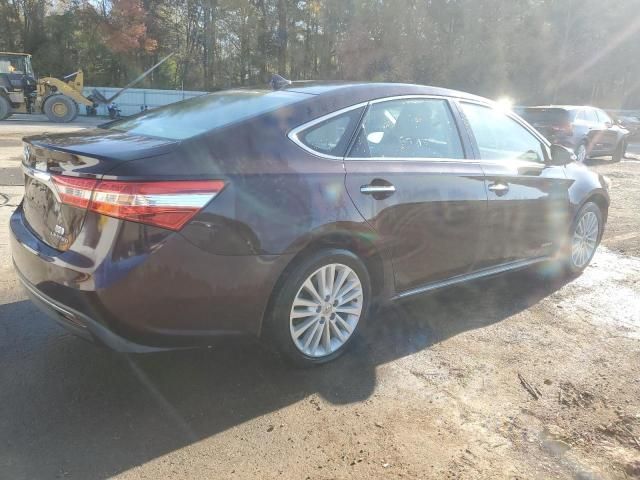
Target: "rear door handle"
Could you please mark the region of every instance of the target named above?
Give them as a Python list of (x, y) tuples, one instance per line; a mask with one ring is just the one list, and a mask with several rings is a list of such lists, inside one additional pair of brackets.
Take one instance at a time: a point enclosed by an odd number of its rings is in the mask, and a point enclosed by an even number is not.
[(507, 193), (509, 189), (509, 188), (508, 184), (500, 183), (494, 183), (490, 185), (489, 185), (488, 189), (494, 192), (498, 195), (503, 195)]
[(374, 194), (378, 193), (389, 194), (395, 193), (396, 189), (394, 185), (362, 185), (360, 188), (361, 193), (366, 194)]

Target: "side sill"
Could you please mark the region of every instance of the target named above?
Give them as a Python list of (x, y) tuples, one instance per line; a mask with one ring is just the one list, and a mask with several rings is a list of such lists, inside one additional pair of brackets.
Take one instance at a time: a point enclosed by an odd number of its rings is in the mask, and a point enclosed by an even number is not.
[(476, 271), (468, 274), (458, 275), (442, 281), (429, 283), (419, 287), (401, 292), (397, 294), (390, 299), (392, 301), (400, 300), (408, 297), (459, 284), (511, 271), (522, 269), (541, 262), (547, 261), (553, 257), (547, 256), (541, 256), (528, 259), (515, 261)]

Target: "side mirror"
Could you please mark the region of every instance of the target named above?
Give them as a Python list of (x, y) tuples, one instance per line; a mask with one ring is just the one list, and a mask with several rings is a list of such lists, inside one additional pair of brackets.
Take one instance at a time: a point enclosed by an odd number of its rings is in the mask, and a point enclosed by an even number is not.
[(552, 144), (550, 150), (551, 156), (550, 160), (550, 164), (555, 165), (561, 166), (566, 165), (578, 159), (572, 150), (568, 148), (558, 144)]

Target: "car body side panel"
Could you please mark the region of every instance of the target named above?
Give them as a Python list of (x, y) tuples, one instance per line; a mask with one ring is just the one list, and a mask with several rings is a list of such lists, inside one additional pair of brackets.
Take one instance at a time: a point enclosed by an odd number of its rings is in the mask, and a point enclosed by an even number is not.
[[(576, 162), (572, 162), (564, 167), (566, 176), (573, 181), (568, 190), (570, 211), (570, 220), (573, 220), (581, 207), (590, 199), (598, 196), (604, 203), (608, 207), (610, 203), (610, 199), (605, 179), (600, 175), (590, 170), (584, 165)], [(605, 216), (606, 221), (606, 211)]]
[[(483, 240), (487, 203), (482, 171), (476, 163), (468, 161), (408, 160), (347, 160), (347, 188), (361, 214), (372, 226), (391, 256), (394, 269), (396, 290), (400, 291), (410, 289), (423, 284), (473, 270), (479, 245)], [(395, 186), (396, 192), (384, 199), (361, 193), (360, 186), (376, 183), (379, 179)]]
[(121, 336), (142, 344), (158, 346), (179, 346), (220, 334), (259, 334), (264, 313), (275, 282), (293, 255), (256, 255), (234, 256), (215, 255), (202, 250), (179, 235), (165, 230), (90, 213), (85, 226), (86, 236), (78, 239), (69, 251), (59, 252), (43, 244), (29, 230), (20, 209), (11, 218), (11, 242), (14, 262), (24, 279), (44, 294), (91, 318)]
[[(564, 238), (565, 227), (569, 221), (569, 196), (568, 191), (573, 181), (566, 178), (564, 167), (513, 160), (501, 162), (482, 161), (481, 165), (486, 176), (486, 184), (489, 201), (487, 226), (489, 230), (489, 238), (481, 255), (487, 267), (509, 261), (549, 255), (556, 251)], [(509, 187), (506, 192), (494, 192), (489, 189), (492, 184), (500, 184)]]

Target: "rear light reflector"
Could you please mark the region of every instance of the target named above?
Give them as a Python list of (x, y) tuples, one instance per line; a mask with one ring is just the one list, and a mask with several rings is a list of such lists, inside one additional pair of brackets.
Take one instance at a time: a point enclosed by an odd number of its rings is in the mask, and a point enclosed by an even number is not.
[(136, 222), (153, 225), (173, 230), (179, 230), (200, 210), (216, 196), (226, 185), (222, 180), (197, 180), (134, 182), (87, 179), (61, 176), (52, 177), (62, 203), (90, 210), (101, 214)]

